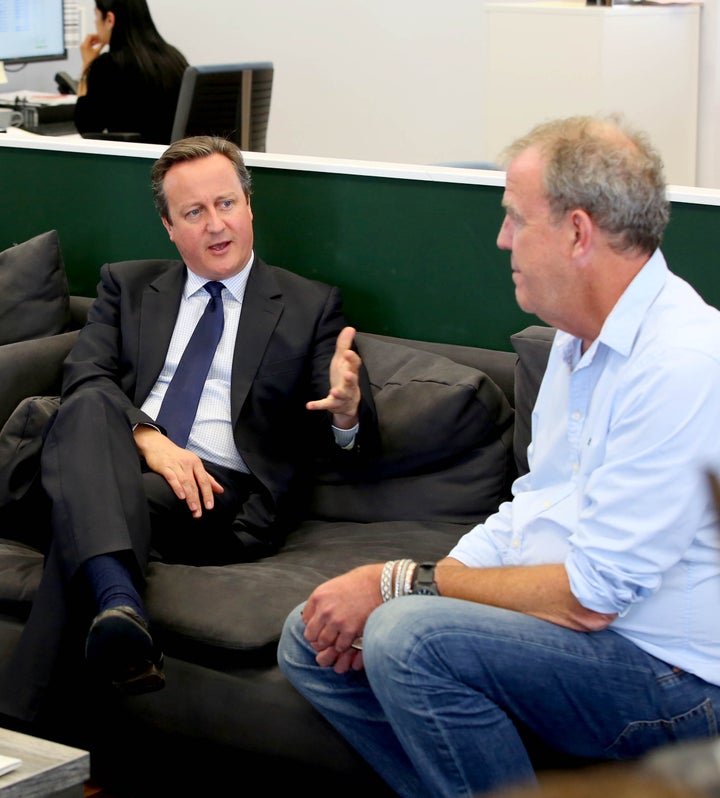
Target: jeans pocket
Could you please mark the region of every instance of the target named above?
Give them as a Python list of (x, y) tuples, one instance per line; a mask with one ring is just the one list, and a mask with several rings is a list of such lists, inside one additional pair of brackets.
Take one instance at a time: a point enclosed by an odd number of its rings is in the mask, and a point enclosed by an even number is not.
[(717, 720), (711, 699), (707, 698), (700, 703), (687, 711), (673, 717), (654, 720), (635, 721), (628, 724), (621, 733), (606, 750), (609, 757), (617, 759), (629, 759), (636, 758), (659, 746), (680, 741), (711, 737), (718, 734)]

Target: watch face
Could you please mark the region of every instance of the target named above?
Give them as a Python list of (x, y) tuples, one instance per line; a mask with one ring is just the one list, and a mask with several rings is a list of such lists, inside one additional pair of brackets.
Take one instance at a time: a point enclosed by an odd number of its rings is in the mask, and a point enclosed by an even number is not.
[(420, 564), (417, 568), (417, 574), (412, 591), (414, 595), (440, 595), (434, 580), (435, 567), (434, 564)]

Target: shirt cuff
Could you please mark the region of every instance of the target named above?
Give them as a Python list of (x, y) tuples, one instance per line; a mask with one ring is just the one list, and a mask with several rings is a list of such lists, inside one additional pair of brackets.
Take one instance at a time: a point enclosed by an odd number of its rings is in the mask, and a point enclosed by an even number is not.
[(359, 422), (351, 428), (346, 430), (338, 428), (333, 425), (332, 428), (336, 444), (345, 450), (351, 450), (355, 444), (355, 440), (359, 427)]

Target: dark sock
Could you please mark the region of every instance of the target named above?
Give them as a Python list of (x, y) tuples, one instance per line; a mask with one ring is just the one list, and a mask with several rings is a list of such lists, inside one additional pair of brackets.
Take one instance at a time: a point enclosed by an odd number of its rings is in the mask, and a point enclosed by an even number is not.
[(98, 555), (85, 562), (84, 569), (88, 584), (96, 602), (98, 613), (117, 606), (130, 606), (143, 618), (147, 621), (147, 614), (144, 608), (142, 600), (132, 580), (130, 573), (117, 557), (110, 555)]

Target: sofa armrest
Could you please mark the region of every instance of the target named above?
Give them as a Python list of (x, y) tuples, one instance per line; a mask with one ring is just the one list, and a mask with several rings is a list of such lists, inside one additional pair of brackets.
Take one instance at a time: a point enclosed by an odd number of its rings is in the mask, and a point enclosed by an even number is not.
[(26, 397), (40, 395), (56, 395), (60, 393), (63, 363), (78, 336), (78, 330), (42, 338), (7, 344), (0, 346), (0, 427), (2, 427), (18, 404)]

